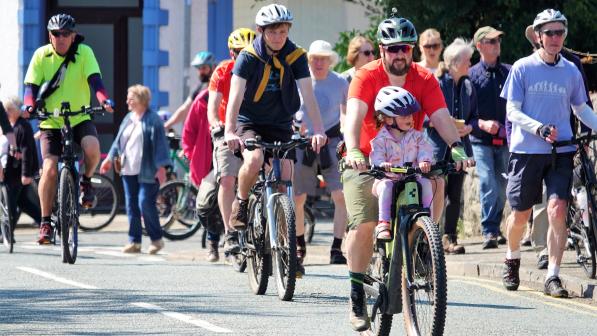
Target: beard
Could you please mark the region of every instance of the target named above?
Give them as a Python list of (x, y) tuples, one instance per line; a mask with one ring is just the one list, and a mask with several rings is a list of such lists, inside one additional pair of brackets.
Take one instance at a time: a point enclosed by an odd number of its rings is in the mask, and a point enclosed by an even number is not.
[(210, 77), (212, 76), (208, 75), (205, 75), (201, 74), (199, 77), (201, 82), (204, 83), (208, 82), (210, 81)]
[(394, 59), (392, 63), (388, 64), (387, 60), (385, 63), (386, 67), (390, 73), (396, 76), (402, 76), (406, 74), (407, 74), (410, 69), (413, 60), (409, 61), (405, 58), (403, 59)]

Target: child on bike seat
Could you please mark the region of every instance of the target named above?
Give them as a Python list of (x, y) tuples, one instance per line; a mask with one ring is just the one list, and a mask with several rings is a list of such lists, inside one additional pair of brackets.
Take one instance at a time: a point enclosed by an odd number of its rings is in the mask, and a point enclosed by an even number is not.
[[(411, 93), (402, 88), (394, 86), (388, 86), (381, 89), (376, 98), (375, 106), (379, 130), (378, 134), (371, 142), (370, 164), (387, 169), (393, 166), (403, 166), (407, 163), (417, 166), (425, 173), (429, 172), (433, 155), (433, 150), (431, 144), (426, 139), (423, 133), (413, 128), (414, 123), (412, 115), (420, 110), (420, 106)], [(372, 193), (378, 197), (379, 215), (379, 221), (375, 231), (376, 238), (381, 241), (387, 241), (392, 239), (392, 235), (390, 222), (391, 212), (393, 183), (402, 177), (398, 174), (388, 173), (386, 178), (373, 182)], [(422, 202), (424, 207), (429, 207), (432, 199), (432, 190), (430, 180), (420, 177), (416, 178), (422, 187)]]

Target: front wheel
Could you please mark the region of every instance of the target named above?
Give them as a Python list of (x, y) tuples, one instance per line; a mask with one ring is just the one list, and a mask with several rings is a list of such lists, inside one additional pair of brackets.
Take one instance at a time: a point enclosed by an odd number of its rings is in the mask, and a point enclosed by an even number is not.
[(311, 244), (313, 239), (315, 228), (315, 218), (312, 211), (310, 206), (306, 205), (304, 208), (304, 219), (305, 231), (304, 235), (307, 243)]
[(174, 180), (166, 183), (160, 187), (157, 197), (157, 203), (158, 213), (164, 237), (173, 240), (182, 240), (191, 237), (199, 229), (201, 225), (200, 221), (196, 219), (195, 212), (195, 202), (198, 191), (196, 187), (190, 183), (178, 180)]
[(248, 209), (249, 213), (249, 226), (246, 231), (246, 236), (248, 248), (246, 257), (248, 270), (249, 284), (253, 293), (257, 295), (262, 295), (266, 292), (271, 271), (272, 257), (267, 246), (265, 221), (262, 209), (262, 203), (257, 201), (256, 197), (250, 196)]
[(291, 300), (294, 294), (298, 262), (297, 253), (295, 217), (294, 210), (290, 201), (287, 195), (282, 194), (277, 196), (274, 205), (274, 218), (277, 229), (276, 242), (277, 246), (272, 248), (272, 254), (278, 295), (281, 300), (286, 301)]
[(6, 249), (9, 253), (13, 253), (14, 245), (14, 227), (15, 223), (12, 218), (9, 203), (7, 188), (3, 183), (0, 188), (0, 228), (2, 236), (2, 242)]
[(411, 257), (413, 279), (409, 281), (406, 278), (406, 272), (403, 272), (402, 290), (403, 294), (403, 308), (406, 330), (408, 335), (425, 335), (436, 336), (443, 335), (445, 323), (447, 300), (447, 281), (445, 261), (441, 239), (438, 227), (429, 217), (424, 216), (418, 218), (409, 232), (409, 246)]
[(73, 176), (71, 172), (68, 168), (63, 168), (60, 173), (58, 192), (58, 219), (60, 223), (62, 254), (63, 262), (67, 262), (74, 265), (77, 256), (78, 238), (78, 199)]

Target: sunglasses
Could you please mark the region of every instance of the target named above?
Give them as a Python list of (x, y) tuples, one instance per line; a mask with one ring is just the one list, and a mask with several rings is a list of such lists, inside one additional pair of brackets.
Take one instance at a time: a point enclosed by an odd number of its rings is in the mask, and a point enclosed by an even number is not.
[(498, 43), (501, 43), (501, 39), (499, 36), (498, 38), (488, 39), (483, 39), (480, 41), (484, 44), (489, 44), (494, 45)]
[(544, 30), (541, 32), (549, 37), (551, 37), (556, 36), (561, 37), (566, 34), (566, 29), (559, 29), (557, 30)]
[(388, 51), (387, 52), (395, 54), (401, 51), (401, 52), (406, 53), (410, 52), (413, 48), (413, 46), (408, 44), (403, 44), (401, 45), (383, 46), (384, 50)]
[(365, 51), (361, 51), (361, 53), (368, 57), (368, 56), (375, 55), (373, 50), (363, 50)]
[(436, 43), (434, 44), (429, 44), (423, 45), (424, 50), (425, 49), (429, 49), (438, 50), (442, 47), (441, 43)]
[(70, 31), (51, 31), (52, 36), (57, 37), (68, 37), (73, 33)]

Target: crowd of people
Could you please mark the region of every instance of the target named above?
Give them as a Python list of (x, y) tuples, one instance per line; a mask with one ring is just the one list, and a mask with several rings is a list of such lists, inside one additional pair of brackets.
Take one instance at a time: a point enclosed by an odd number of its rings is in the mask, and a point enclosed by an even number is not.
[[(305, 274), (303, 263), (307, 253), (304, 234), (304, 208), (307, 195), (314, 194), (318, 175), (322, 175), (334, 204), (333, 237), (330, 248), (330, 264), (348, 264), (350, 283), (350, 322), (356, 331), (369, 329), (363, 280), (372, 256), (374, 242), (392, 240), (389, 209), (392, 180), (401, 179), (397, 174), (380, 181), (361, 173), (369, 163), (387, 168), (411, 162), (426, 173), (436, 161), (453, 161), (460, 172), (428, 179), (420, 177), (423, 206), (429, 207), (435, 223), (444, 222), (443, 249), (448, 254), (465, 254), (465, 247), (458, 243), (457, 224), (460, 216), (465, 168), (477, 166), (483, 246), (486, 250), (506, 244), (503, 284), (509, 291), (519, 287), (520, 247), (525, 228), (533, 210), (533, 228), (544, 228), (533, 235), (537, 245), (544, 244), (539, 266), (547, 268), (544, 293), (556, 297), (567, 297), (558, 273), (566, 241), (565, 217), (571, 188), (574, 147), (564, 147), (559, 151), (554, 165), (551, 154), (551, 142), (570, 138), (576, 133), (572, 123), (577, 117), (585, 128), (597, 129), (597, 117), (591, 108), (583, 68), (574, 56), (561, 50), (569, 29), (565, 15), (551, 8), (540, 12), (525, 33), (533, 48), (532, 53), (510, 65), (499, 61), (503, 32), (489, 26), (478, 28), (471, 39), (456, 38), (445, 47), (439, 31), (430, 27), (419, 35), (411, 21), (394, 15), (379, 23), (376, 43), (358, 35), (349, 42), (346, 61), (353, 67), (341, 74), (332, 70), (340, 59), (329, 41), (315, 40), (306, 51), (288, 38), (294, 19), (290, 9), (275, 3), (262, 7), (256, 14), (256, 31), (239, 27), (229, 35), (228, 44), (230, 58), (216, 65), (214, 55), (205, 51), (197, 54), (191, 65), (197, 68), (201, 83), (165, 123), (150, 107), (150, 89), (139, 84), (128, 88), (127, 104), (130, 111), (124, 118), (106, 159), (100, 165), (101, 174), (113, 168), (122, 176), (129, 226), (129, 241), (122, 251), (129, 253), (141, 253), (141, 218), (152, 241), (148, 253), (157, 253), (164, 245), (155, 204), (159, 186), (165, 179), (165, 167), (171, 164), (164, 131), (183, 121), (183, 153), (190, 161), (192, 182), (200, 186), (212, 167), (218, 187), (218, 204), (223, 220), (223, 228), (208, 228), (208, 261), (218, 262), (220, 233), (224, 233), (226, 253), (238, 253), (238, 231), (246, 229), (249, 192), (264, 161), (268, 160), (261, 151), (247, 151), (243, 141), (259, 136), (266, 142), (289, 141), (295, 131), (312, 137), (311, 148), (292, 152), (282, 163), (282, 179), (293, 180), (299, 277)], [(93, 51), (83, 43), (72, 16), (60, 14), (51, 18), (47, 26), (51, 43), (36, 50), (25, 77), (24, 113), (14, 109), (20, 104), (17, 99), (5, 99), (0, 122), (11, 151), (6, 169), (9, 186), (18, 194), (28, 185), (38, 169), (31, 127), (23, 120), (43, 103), (48, 111), (58, 108), (61, 101), (71, 101), (73, 106), (89, 104), (91, 89), (99, 102), (111, 113), (114, 107), (106, 92)], [(39, 186), (40, 209), (31, 210), (40, 223), (39, 244), (48, 243), (51, 233), (50, 214), (56, 187), (57, 162), (61, 152), (60, 118), (52, 118), (41, 124), (42, 171)], [(94, 194), (89, 180), (100, 160), (96, 128), (87, 117), (72, 118), (75, 139), (84, 151), (85, 167), (80, 184), (82, 206), (91, 206)], [(36, 99), (40, 86), (48, 81), (57, 87), (42, 101)], [(512, 209), (503, 234), (500, 229), (506, 198)], [(335, 149), (342, 140), (346, 149), (341, 159), (336, 158)], [(481, 60), (471, 68), (471, 57), (478, 50)], [(414, 63), (413, 51), (418, 46), (422, 58)], [(544, 197), (546, 211), (536, 207)], [(353, 168), (338, 171), (339, 165)]]

